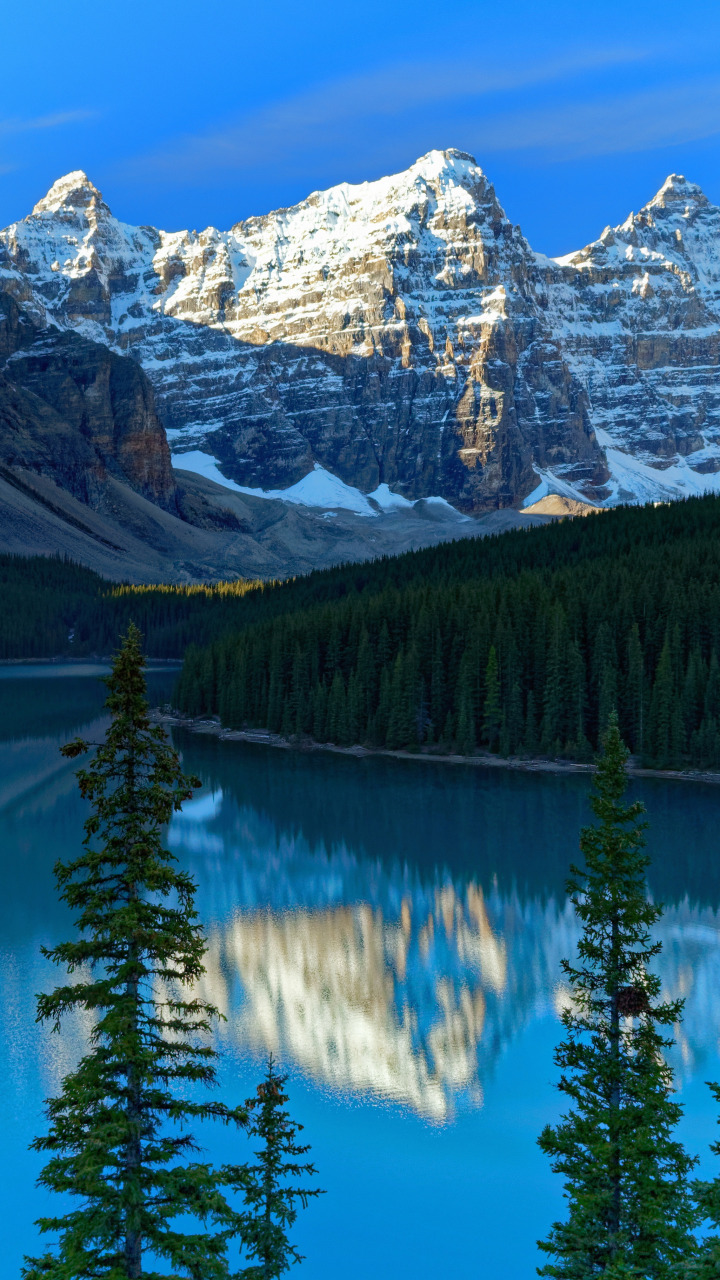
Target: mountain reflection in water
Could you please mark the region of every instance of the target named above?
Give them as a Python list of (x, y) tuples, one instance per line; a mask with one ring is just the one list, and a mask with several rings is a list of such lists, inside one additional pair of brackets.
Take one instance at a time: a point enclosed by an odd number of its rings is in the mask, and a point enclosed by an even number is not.
[[(545, 779), (476, 770), (468, 787), (468, 771), (392, 761), (322, 758), (323, 789), (316, 786), (318, 759), (179, 735), (185, 766), (208, 780), (209, 786), (172, 821), (168, 842), (199, 881), (199, 912), (207, 924), (209, 948), (204, 992), (228, 1017), (223, 1033), (238, 1049), (277, 1055), (334, 1089), (394, 1100), (437, 1122), (481, 1101), (483, 1085), (509, 1044), (536, 1015), (560, 1009), (568, 996), (561, 982), (560, 959), (573, 954), (578, 928), (563, 891), (564, 874), (576, 851), (578, 829), (587, 819), (587, 778)], [(686, 998), (685, 1020), (677, 1033), (676, 1069), (690, 1075), (716, 1050), (720, 1010), (720, 923), (711, 893), (717, 872), (695, 864), (690, 887), (704, 889), (698, 897), (684, 893), (670, 901), (659, 931), (664, 945), (660, 966), (665, 996)], [(655, 885), (670, 889), (679, 861), (662, 855), (676, 816), (653, 833)], [(652, 815), (654, 782), (643, 790)]]
[[(220, 1096), (236, 1101), (252, 1093), (270, 1047), (289, 1073), (293, 1113), (304, 1126), (327, 1194), (297, 1220), (297, 1244), (316, 1280), (344, 1277), (453, 1274), (454, 1280), (475, 1280), (479, 1268), (505, 1280), (526, 1280), (539, 1262), (535, 1242), (562, 1211), (562, 1188), (536, 1144), (537, 1132), (561, 1113), (551, 1056), (559, 1031), (555, 1014), (566, 999), (559, 964), (576, 942), (576, 925), (563, 891), (568, 866), (577, 856), (578, 829), (588, 820), (588, 776), (557, 776), (273, 750), (177, 732), (185, 764), (205, 785), (169, 826), (169, 842), (198, 884), (197, 907), (210, 941), (206, 988), (229, 1017), (220, 1029)], [(77, 764), (59, 757), (58, 745), (78, 731), (95, 740), (102, 734), (104, 687), (76, 667), (0, 672), (0, 1002), (3, 1008), (1, 1125), (6, 1155), (0, 1179), (6, 1227), (0, 1280), (19, 1276), (23, 1254), (38, 1251), (34, 1219), (58, 1207), (35, 1181), (45, 1160), (27, 1146), (45, 1127), (43, 1099), (56, 1091), (88, 1042), (89, 1015), (65, 1019), (59, 1036), (36, 1023), (36, 992), (53, 987), (60, 976), (40, 952), (73, 933), (72, 914), (58, 899), (51, 866), (78, 853), (86, 810), (73, 775)], [(718, 789), (643, 780), (631, 788), (649, 807), (652, 892), (669, 906), (661, 925), (663, 980), (668, 993), (688, 996), (675, 1054), (685, 1114), (679, 1130), (689, 1150), (700, 1155), (699, 1177), (715, 1177), (716, 1105), (703, 1081), (720, 1077), (716, 1040), (720, 1023)], [(214, 1163), (238, 1159), (237, 1135), (212, 1127), (198, 1138)], [(154, 701), (169, 699), (174, 673), (151, 674)], [(522, 1199), (522, 1229), (514, 1229), (518, 1196)]]

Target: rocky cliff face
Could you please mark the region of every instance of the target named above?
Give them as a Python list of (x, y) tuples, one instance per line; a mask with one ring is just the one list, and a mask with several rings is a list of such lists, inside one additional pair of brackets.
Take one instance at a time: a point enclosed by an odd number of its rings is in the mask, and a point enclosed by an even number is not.
[(240, 576), (275, 578), (349, 561), (397, 553), (460, 537), (475, 537), (543, 522), (543, 516), (496, 510), (478, 519), (466, 518), (445, 502), (406, 502), (386, 493), (384, 504), (367, 498), (324, 472), (311, 472), (311, 481), (318, 476), (336, 486), (343, 506), (343, 489), (354, 501), (349, 510), (316, 510), (323, 502), (290, 501), (236, 492), (205, 477), (181, 469), (173, 471), (165, 432), (156, 414), (151, 385), (138, 363), (80, 335), (74, 328), (38, 327), (38, 308), (34, 318), (7, 293), (0, 291), (0, 549), (18, 554), (65, 554), (109, 577), (139, 582), (215, 580)]
[(108, 475), (127, 483), (133, 490), (168, 511), (176, 509), (176, 487), (165, 433), (155, 411), (152, 389), (141, 368), (132, 360), (124, 358), (70, 330), (36, 327), (9, 294), (0, 292), (0, 464), (48, 476), (85, 504), (99, 509), (106, 497)]
[(538, 265), (547, 282), (548, 318), (572, 372), (586, 393), (597, 438), (606, 451), (613, 475), (611, 490), (615, 500), (662, 498), (718, 486), (713, 480), (720, 468), (720, 209), (710, 204), (699, 187), (673, 174), (647, 205), (616, 228), (607, 227), (596, 242), (549, 265), (539, 258)]
[(720, 213), (685, 179), (671, 178), (647, 207), (579, 253), (554, 261), (534, 254), (517, 227), (511, 226), (482, 170), (463, 152), (430, 152), (404, 173), (375, 182), (317, 192), (296, 207), (238, 223), (232, 230), (170, 233), (118, 223), (86, 175), (76, 172), (57, 182), (29, 217), (0, 233), (0, 277), (37, 318), (132, 354), (149, 374), (174, 452), (201, 451), (218, 459), (225, 476), (242, 485), (276, 489), (295, 483), (318, 464), (368, 493), (383, 483), (412, 499), (438, 493), (464, 509), (510, 505), (544, 489), (599, 502), (662, 496), (715, 485), (720, 390), (717, 386)]

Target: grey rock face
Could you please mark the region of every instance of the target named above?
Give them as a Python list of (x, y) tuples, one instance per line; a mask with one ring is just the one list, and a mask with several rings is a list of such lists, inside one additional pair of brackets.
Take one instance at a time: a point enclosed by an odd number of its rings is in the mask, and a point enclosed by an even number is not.
[(114, 476), (165, 510), (176, 511), (176, 486), (165, 433), (155, 411), (152, 388), (142, 370), (133, 360), (116, 355), (106, 347), (70, 331), (36, 328), (9, 294), (0, 292), (0, 466), (22, 468), (53, 479), (82, 502), (99, 509), (105, 498), (108, 476)]
[(317, 462), (367, 492), (383, 482), (411, 498), (441, 493), (466, 510), (511, 504), (537, 484), (533, 466), (556, 467), (595, 497), (607, 474), (589, 423), (585, 395), (570, 371), (534, 297), (535, 260), (520, 231), (509, 223), (481, 169), (462, 152), (432, 153), (398, 177), (313, 195), (300, 206), (238, 224), (232, 231), (170, 234), (118, 224), (86, 176), (74, 173), (58, 183), (27, 219), (3, 232), (5, 283), (46, 316), (133, 354), (149, 372), (175, 449), (201, 448), (218, 458), (227, 476), (246, 485), (281, 488), (301, 478)]
[(720, 462), (720, 391), (717, 380), (720, 280), (720, 214), (693, 185), (673, 176), (645, 208), (580, 252), (554, 261), (536, 255), (504, 214), (491, 185), (471, 156), (434, 151), (397, 176), (314, 194), (297, 206), (239, 223), (230, 230), (170, 233), (118, 223), (84, 173), (62, 178), (26, 219), (0, 232), (0, 278), (35, 316), (132, 354), (148, 373), (175, 453), (198, 449), (217, 458), (227, 478), (267, 490), (289, 486), (319, 464), (368, 493), (383, 483), (411, 499), (438, 493), (466, 511), (515, 504), (539, 485), (569, 497), (601, 502), (671, 496), (710, 485)]
[(446, 503), (420, 502), (387, 511), (366, 501), (367, 512), (325, 511), (238, 493), (190, 472), (172, 471), (166, 435), (154, 411), (152, 390), (145, 374), (132, 359), (117, 354), (71, 330), (39, 327), (9, 294), (0, 291), (0, 549), (22, 554), (65, 554), (109, 577), (139, 582), (216, 580), (236, 576), (275, 578), (333, 564), (396, 553), (457, 538), (484, 536), (508, 527), (527, 527), (544, 522), (543, 516), (496, 510), (480, 518), (464, 517)]
[(711, 205), (699, 187), (673, 174), (647, 205), (616, 228), (607, 227), (595, 243), (554, 263), (538, 260), (547, 285), (547, 315), (571, 370), (587, 394), (593, 426), (613, 469), (612, 497), (619, 500), (640, 500), (675, 496), (701, 490), (720, 467), (720, 209)]

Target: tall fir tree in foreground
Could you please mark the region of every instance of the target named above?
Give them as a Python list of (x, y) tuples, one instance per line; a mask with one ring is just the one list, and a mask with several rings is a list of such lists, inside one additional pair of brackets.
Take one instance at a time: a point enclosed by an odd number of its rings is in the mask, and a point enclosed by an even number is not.
[(695, 1162), (672, 1135), (682, 1109), (672, 1098), (673, 1078), (662, 1052), (673, 1043), (667, 1031), (681, 1017), (682, 1001), (659, 1003), (660, 979), (648, 968), (662, 947), (649, 934), (663, 909), (647, 901), (645, 874), (650, 859), (644, 852), (643, 805), (625, 803), (627, 754), (613, 713), (604, 741), (604, 750), (597, 767), (591, 804), (597, 822), (582, 831), (580, 842), (587, 870), (572, 867), (567, 889), (582, 926), (577, 963), (562, 962), (572, 999), (562, 1018), (566, 1034), (555, 1055), (562, 1073), (559, 1086), (571, 1105), (557, 1125), (545, 1128), (538, 1142), (564, 1180), (567, 1220), (553, 1224), (547, 1239), (538, 1244), (550, 1259), (537, 1273), (563, 1280), (588, 1280), (596, 1276), (645, 1280), (668, 1280), (696, 1249), (692, 1231), (696, 1218), (687, 1178)]
[(264, 1080), (257, 1087), (256, 1096), (246, 1101), (249, 1118), (248, 1130), (251, 1137), (259, 1139), (261, 1145), (255, 1153), (258, 1164), (245, 1166), (234, 1175), (236, 1183), (242, 1186), (246, 1207), (240, 1216), (240, 1233), (248, 1259), (255, 1260), (238, 1274), (245, 1280), (278, 1280), (292, 1265), (304, 1260), (288, 1239), (288, 1232), (296, 1220), (298, 1200), (305, 1209), (309, 1198), (325, 1194), (321, 1189), (298, 1185), (298, 1181), (316, 1175), (314, 1166), (300, 1160), (310, 1149), (309, 1145), (298, 1144), (297, 1137), (303, 1126), (292, 1121), (284, 1105), (289, 1100), (285, 1090), (286, 1076), (276, 1074), (271, 1055)]
[[(225, 1198), (225, 1186), (238, 1180), (192, 1158), (196, 1149), (190, 1125), (209, 1119), (244, 1125), (247, 1111), (187, 1096), (215, 1083), (215, 1052), (207, 1041), (217, 1010), (191, 995), (192, 986), (202, 974), (205, 942), (194, 908), (194, 883), (162, 845), (161, 828), (200, 782), (181, 773), (178, 757), (160, 728), (149, 724), (139, 630), (130, 625), (106, 682), (111, 724), (90, 765), (77, 773), (81, 793), (91, 804), (83, 852), (73, 861), (57, 863), (55, 871), (62, 897), (76, 915), (78, 937), (44, 953), (75, 977), (38, 1000), (38, 1018), (58, 1030), (64, 1015), (78, 1011), (93, 1018), (88, 1051), (47, 1104), (50, 1131), (32, 1144), (50, 1157), (39, 1179), (44, 1188), (71, 1195), (72, 1208), (39, 1221), (40, 1232), (57, 1233), (59, 1243), (40, 1257), (26, 1260), (25, 1280), (101, 1280), (187, 1276), (195, 1280), (223, 1280), (228, 1275), (227, 1245), (239, 1227), (239, 1217)], [(82, 754), (92, 745), (79, 738), (62, 749), (69, 758)]]
[[(700, 1215), (714, 1230), (712, 1234), (704, 1238), (698, 1250), (698, 1255), (687, 1268), (686, 1275), (690, 1280), (716, 1280), (720, 1275), (720, 1176), (712, 1180), (697, 1180), (694, 1184), (694, 1191)], [(720, 1084), (708, 1082), (716, 1102), (720, 1103)], [(720, 1156), (720, 1142), (711, 1144), (711, 1149), (714, 1154)]]

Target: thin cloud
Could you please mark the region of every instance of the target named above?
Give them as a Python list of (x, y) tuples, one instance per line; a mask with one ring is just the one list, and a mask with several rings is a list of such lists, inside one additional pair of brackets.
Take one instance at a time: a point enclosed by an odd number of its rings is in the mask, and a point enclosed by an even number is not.
[(403, 64), (332, 82), (254, 112), (219, 129), (198, 135), (184, 135), (160, 149), (124, 162), (120, 169), (129, 176), (191, 180), (201, 178), (214, 171), (263, 167), (290, 160), (301, 154), (352, 151), (359, 124), (368, 126), (377, 121), (377, 129), (397, 140), (407, 132), (408, 116), (428, 108), (438, 110), (444, 119), (452, 103), (457, 120), (466, 120), (476, 99), (515, 92), (648, 60), (656, 51), (618, 47), (580, 51), (542, 63), (511, 66), (498, 71), (487, 70), (486, 59), (430, 63)]
[(699, 141), (720, 134), (720, 80), (715, 79), (690, 82), (588, 102), (573, 102), (561, 108), (517, 112), (467, 122), (462, 135), (474, 137), (476, 146), (483, 152), (531, 150), (550, 160), (565, 160), (627, 152), (637, 152), (665, 146)]
[(27, 132), (55, 128), (95, 118), (97, 113), (90, 110), (71, 110), (28, 119), (14, 118), (0, 119), (0, 136), (6, 137)]

